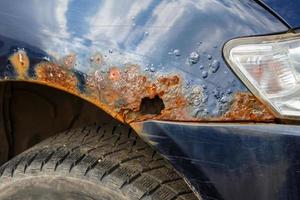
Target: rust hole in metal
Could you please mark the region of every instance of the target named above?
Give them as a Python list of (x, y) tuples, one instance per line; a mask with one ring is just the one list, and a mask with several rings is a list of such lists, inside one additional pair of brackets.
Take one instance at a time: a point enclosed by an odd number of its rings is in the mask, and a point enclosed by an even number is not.
[(155, 115), (161, 114), (161, 111), (164, 110), (165, 106), (163, 100), (157, 95), (153, 98), (146, 97), (142, 99), (140, 107), (140, 110), (142, 114), (157, 114)]

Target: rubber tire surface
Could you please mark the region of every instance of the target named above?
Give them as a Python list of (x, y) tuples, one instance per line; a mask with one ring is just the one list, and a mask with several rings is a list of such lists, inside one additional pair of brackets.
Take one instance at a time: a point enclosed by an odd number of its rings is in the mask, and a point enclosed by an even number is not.
[(198, 199), (185, 182), (172, 167), (172, 166), (140, 139), (136, 135), (131, 129), (121, 125), (114, 126), (109, 124), (72, 130), (62, 133), (46, 140), (35, 146), (11, 160), (0, 168), (0, 199), (5, 200), (12, 199), (17, 200), (22, 199), (26, 200), (47, 199), (85, 199), (89, 200), (94, 199), (126, 199), (130, 200), (141, 199), (174, 200), (194, 200)]

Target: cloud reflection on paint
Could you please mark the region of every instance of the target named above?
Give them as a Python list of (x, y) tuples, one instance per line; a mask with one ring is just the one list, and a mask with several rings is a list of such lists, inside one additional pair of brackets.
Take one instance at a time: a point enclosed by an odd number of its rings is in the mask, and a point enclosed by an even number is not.
[[(0, 16), (9, 14), (14, 9), (18, 9), (17, 15), (10, 22), (11, 26), (2, 31), (3, 34), (33, 44), (42, 49), (58, 57), (72, 53), (76, 53), (81, 64), (76, 67), (88, 72), (90, 67), (86, 64), (89, 57), (96, 52), (106, 53), (111, 49), (122, 54), (112, 54), (108, 61), (112, 64), (121, 64), (127, 62), (148, 63), (161, 64), (166, 67), (176, 67), (189, 73), (193, 74), (193, 69), (187, 67), (186, 58), (189, 54), (197, 49), (197, 43), (203, 42), (202, 48), (207, 51), (214, 46), (222, 47), (224, 41), (237, 36), (277, 31), (279, 27), (285, 28), (270, 15), (266, 15), (264, 10), (248, 0), (237, 1), (225, 0), (152, 0), (126, 0), (122, 1), (116, 0), (66, 0), (48, 1), (28, 0), (17, 5), (6, 1), (0, 2), (0, 6), (7, 6), (7, 13), (0, 12)], [(175, 59), (168, 56), (169, 49), (180, 49), (182, 57)], [(19, 22), (16, 18), (23, 20), (24, 31), (23, 38), (15, 32)], [(220, 51), (218, 57), (222, 56)]]

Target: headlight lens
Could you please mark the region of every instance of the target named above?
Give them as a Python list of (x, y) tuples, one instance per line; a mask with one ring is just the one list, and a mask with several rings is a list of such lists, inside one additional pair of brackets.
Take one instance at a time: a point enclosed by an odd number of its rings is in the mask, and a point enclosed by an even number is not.
[(252, 92), (265, 101), (270, 104), (271, 108), (281, 117), (300, 117), (300, 34), (292, 34), (291, 33), (281, 35), (256, 37), (236, 39), (228, 42), (224, 48), (224, 57), (235, 72), (249, 88)]

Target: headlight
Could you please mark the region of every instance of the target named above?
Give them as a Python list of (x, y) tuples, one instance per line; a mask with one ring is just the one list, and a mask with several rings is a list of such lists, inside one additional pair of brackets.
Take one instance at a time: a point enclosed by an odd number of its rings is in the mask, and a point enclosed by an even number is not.
[(255, 37), (235, 39), (228, 42), (224, 48), (224, 56), (230, 66), (252, 92), (259, 98), (269, 104), (279, 117), (289, 118), (300, 117), (300, 34), (295, 34), (290, 33), (286, 34), (269, 36)]

